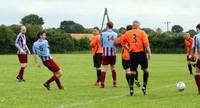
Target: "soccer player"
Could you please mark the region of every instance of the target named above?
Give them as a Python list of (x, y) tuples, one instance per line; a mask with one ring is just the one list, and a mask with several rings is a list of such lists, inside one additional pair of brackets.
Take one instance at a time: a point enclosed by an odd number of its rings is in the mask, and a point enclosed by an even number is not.
[(191, 38), (189, 33), (187, 32), (185, 35), (185, 46), (187, 53), (187, 59), (188, 69), (190, 73), (191, 76), (193, 74), (192, 69), (192, 64), (189, 56), (191, 55), (192, 47), (192, 38)]
[(27, 67), (28, 59), (27, 54), (31, 54), (30, 53), (28, 46), (26, 44), (26, 37), (25, 35), (26, 31), (27, 31), (25, 26), (21, 26), (20, 32), (17, 37), (15, 43), (16, 48), (18, 49), (17, 53), (20, 64), (20, 69), (18, 74), (17, 77), (16, 77), (19, 82), (25, 82), (25, 81), (23, 77), (25, 68)]
[(96, 68), (97, 74), (97, 80), (95, 84), (95, 86), (100, 86), (101, 84), (101, 71), (102, 57), (103, 49), (100, 43), (100, 31), (98, 27), (94, 27), (92, 31), (93, 36), (92, 37), (92, 41), (90, 43), (91, 48), (92, 46), (93, 59), (94, 67)]
[[(128, 43), (123, 43), (123, 39), (122, 41), (123, 36), (124, 35), (120, 36), (120, 37), (116, 39), (115, 44), (121, 44), (122, 48), (122, 65), (126, 73), (126, 79), (129, 85), (130, 85), (130, 78), (131, 74), (130, 65), (130, 61), (129, 48)], [(138, 71), (136, 71), (135, 82), (135, 83), (139, 88), (140, 86), (140, 82), (138, 80)], [(132, 30), (132, 25), (128, 25), (126, 28), (126, 31)]]
[[(195, 60), (195, 55), (194, 57), (195, 53), (195, 51), (197, 48), (199, 53), (197, 54), (200, 54), (200, 25), (199, 23), (196, 27), (197, 31), (197, 33), (194, 37), (192, 45), (192, 51), (191, 58), (194, 62)], [(198, 90), (199, 96), (200, 94), (200, 59), (199, 56), (196, 64), (196, 70), (195, 79)]]
[[(143, 74), (143, 84), (142, 91), (145, 96), (146, 94), (146, 90), (149, 74), (148, 67), (148, 63), (147, 55), (149, 56), (148, 57), (150, 60), (151, 56), (151, 52), (149, 44), (148, 36), (147, 35), (144, 31), (140, 29), (140, 22), (138, 21), (133, 21), (133, 29), (129, 31), (127, 31), (124, 35), (123, 39), (122, 39), (124, 43), (128, 43), (129, 47), (130, 57), (131, 69), (132, 73), (130, 77), (130, 95), (133, 96), (134, 96), (134, 87), (133, 89), (134, 81), (135, 77), (138, 66), (140, 64), (144, 73)], [(147, 54), (146, 56), (146, 51), (147, 53)]]
[(101, 88), (104, 88), (105, 84), (104, 83), (105, 79), (108, 66), (110, 63), (112, 73), (113, 83), (113, 87), (116, 87), (117, 81), (116, 83), (117, 79), (117, 78), (115, 66), (116, 60), (116, 48), (114, 42), (117, 37), (117, 33), (116, 33), (112, 30), (113, 28), (113, 24), (112, 22), (108, 22), (107, 25), (107, 31), (103, 32), (101, 38), (100, 37), (100, 42), (103, 48), (103, 53), (102, 64), (101, 81)]
[(47, 40), (46, 39), (46, 34), (43, 30), (43, 32), (39, 32), (37, 36), (38, 36), (39, 39), (35, 42), (34, 43), (32, 48), (33, 50), (33, 56), (35, 64), (36, 67), (40, 68), (40, 64), (38, 62), (36, 54), (37, 55), (38, 55), (40, 59), (41, 59), (43, 63), (49, 70), (53, 72), (53, 76), (43, 84), (46, 88), (47, 90), (51, 90), (50, 87), (50, 82), (51, 84), (54, 80), (55, 81), (59, 89), (64, 89), (63, 85), (61, 83), (59, 78), (62, 76), (62, 72), (60, 68), (54, 61), (50, 54), (49, 45)]

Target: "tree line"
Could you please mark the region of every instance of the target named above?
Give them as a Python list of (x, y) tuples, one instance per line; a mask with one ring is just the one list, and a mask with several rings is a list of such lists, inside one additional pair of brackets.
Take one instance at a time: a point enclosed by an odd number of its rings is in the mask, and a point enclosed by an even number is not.
[[(87, 38), (83, 38), (79, 40), (73, 39), (70, 34), (71, 33), (91, 33), (91, 28), (86, 28), (82, 25), (73, 21), (61, 21), (60, 23), (60, 27), (56, 28), (53, 28), (43, 29), (42, 26), (45, 22), (42, 17), (38, 17), (40, 16), (33, 14), (31, 14), (24, 17), (20, 21), (21, 25), (14, 24), (9, 26), (4, 25), (0, 25), (0, 54), (9, 54), (16, 53), (16, 49), (14, 45), (15, 40), (17, 35), (18, 35), (20, 28), (20, 26), (24, 24), (27, 28), (27, 34), (26, 32), (27, 40), (27, 44), (29, 48), (31, 48), (33, 43), (37, 40), (36, 34), (40, 31), (46, 31), (48, 38), (48, 39), (52, 53), (67, 53), (75, 51), (86, 51), (90, 50), (90, 48), (89, 44), (90, 40)], [(144, 31), (149, 35), (149, 39), (151, 46), (152, 52), (157, 53), (183, 53), (185, 52), (184, 45), (184, 35), (183, 28), (179, 25), (174, 25), (171, 30), (171, 31), (166, 32), (162, 32), (162, 29), (158, 28), (154, 30), (150, 28), (143, 28)], [(124, 28), (126, 27), (122, 27), (118, 29), (114, 29), (119, 35), (124, 33), (126, 29)], [(197, 33), (193, 30), (189, 30), (188, 32), (193, 36)]]

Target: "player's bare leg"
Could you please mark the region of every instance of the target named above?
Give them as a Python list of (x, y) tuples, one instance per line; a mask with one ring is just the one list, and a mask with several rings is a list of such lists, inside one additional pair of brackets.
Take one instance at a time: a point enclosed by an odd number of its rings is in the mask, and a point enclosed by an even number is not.
[(195, 79), (198, 90), (199, 95), (200, 93), (200, 70), (196, 65), (196, 70)]
[(117, 76), (116, 72), (115, 65), (111, 65), (112, 76), (113, 80), (113, 87), (117, 87)]
[(108, 65), (102, 65), (101, 78), (101, 88), (104, 88), (105, 86), (104, 82), (105, 82), (106, 73), (107, 71)]
[(143, 69), (143, 73), (144, 71), (143, 76), (143, 84), (142, 91), (145, 96), (146, 94), (146, 89), (149, 75), (149, 73), (148, 69)]
[(19, 82), (25, 82), (24, 78), (23, 77), (25, 68), (27, 67), (27, 63), (21, 63), (20, 65), (20, 69), (18, 74), (17, 77), (16, 77)]

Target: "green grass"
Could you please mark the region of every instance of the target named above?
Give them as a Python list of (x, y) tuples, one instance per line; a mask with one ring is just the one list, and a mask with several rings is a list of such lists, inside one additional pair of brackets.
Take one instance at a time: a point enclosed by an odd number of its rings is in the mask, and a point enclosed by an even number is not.
[[(31, 56), (29, 59), (29, 65), (25, 72), (25, 79), (28, 81), (25, 83), (21, 83), (17, 82), (15, 78), (18, 71), (19, 65), (17, 60), (17, 56), (13, 55), (1, 55), (0, 58), (0, 108), (72, 108), (139, 108), (195, 108), (199, 107), (200, 103), (200, 97), (197, 93), (195, 84), (192, 76), (190, 76), (187, 70), (186, 59), (185, 55), (166, 55), (157, 54), (159, 55), (153, 55), (152, 59), (150, 62), (150, 75), (148, 87), (148, 96), (143, 96), (140, 88), (135, 87), (135, 91), (136, 93), (134, 97), (129, 97), (129, 90), (125, 79), (125, 75), (121, 65), (121, 56), (122, 55), (118, 54), (117, 62), (118, 84), (119, 87), (115, 88), (112, 87), (112, 83), (111, 72), (109, 71), (107, 75), (106, 84), (106, 88), (102, 89), (92, 86), (96, 78), (95, 71), (93, 67), (91, 54), (70, 54), (64, 55), (53, 55), (56, 61), (61, 67), (65, 75), (61, 79), (66, 89), (63, 91), (58, 90), (54, 82), (51, 86), (52, 90), (50, 92), (43, 88), (42, 84), (52, 75), (43, 65), (41, 69), (36, 69), (33, 64)], [(187, 88), (182, 92), (177, 92), (175, 84), (179, 81), (185, 81)], [(142, 82), (142, 72), (139, 68), (139, 78)]]

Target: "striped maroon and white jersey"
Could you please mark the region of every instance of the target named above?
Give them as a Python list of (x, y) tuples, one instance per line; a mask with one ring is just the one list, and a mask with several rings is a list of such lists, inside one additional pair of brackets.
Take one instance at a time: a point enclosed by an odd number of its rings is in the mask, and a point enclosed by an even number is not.
[(20, 49), (24, 51), (26, 54), (28, 50), (29, 52), (29, 50), (26, 44), (26, 37), (24, 33), (19, 33), (17, 37), (15, 43), (16, 48), (17, 46), (18, 52), (16, 53), (21, 54)]
[(103, 49), (103, 56), (116, 56), (116, 48), (108, 47), (104, 48)]

